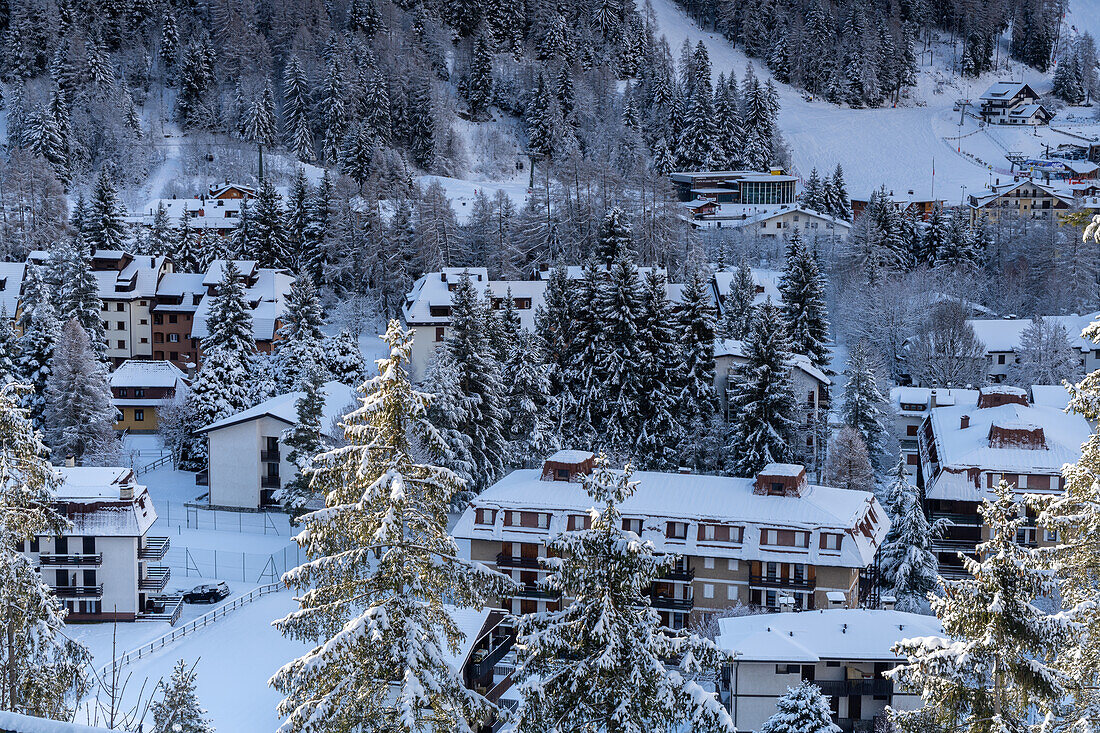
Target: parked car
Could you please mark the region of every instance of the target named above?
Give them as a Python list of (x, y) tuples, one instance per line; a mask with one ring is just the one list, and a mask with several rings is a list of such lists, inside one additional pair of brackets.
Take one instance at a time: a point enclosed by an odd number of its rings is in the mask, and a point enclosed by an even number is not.
[(230, 590), (228, 586), (224, 581), (219, 583), (205, 584), (197, 586), (186, 592), (183, 596), (184, 603), (213, 603), (221, 600), (230, 595)]

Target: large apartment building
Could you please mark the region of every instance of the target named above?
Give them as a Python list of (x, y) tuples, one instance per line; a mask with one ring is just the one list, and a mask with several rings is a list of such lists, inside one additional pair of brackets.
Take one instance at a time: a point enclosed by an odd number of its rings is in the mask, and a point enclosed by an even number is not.
[[(680, 629), (694, 617), (740, 604), (779, 609), (781, 604), (800, 609), (824, 608), (829, 605), (854, 607), (859, 599), (861, 573), (871, 562), (890, 525), (885, 512), (871, 493), (808, 484), (803, 467), (773, 463), (752, 479), (678, 473), (636, 472), (633, 477), (638, 484), (635, 494), (620, 505), (624, 528), (654, 543), (659, 552), (680, 555), (677, 567), (654, 584), (649, 596), (665, 623)], [(538, 560), (546, 556), (548, 541), (558, 533), (582, 529), (590, 523), (587, 511), (593, 504), (582, 483), (595, 464), (592, 453), (567, 449), (548, 457), (541, 468), (514, 471), (475, 497), (452, 531), (466, 554), (511, 576), (521, 586), (513, 596), (502, 599), (504, 609), (523, 614), (557, 607), (562, 600), (539, 585), (546, 572)]]
[(145, 486), (137, 484), (132, 469), (119, 467), (68, 467), (59, 469), (62, 482), (56, 493), (54, 506), (71, 524), (60, 536), (41, 536), (25, 544), (24, 552), (40, 569), (44, 580), (68, 609), (70, 621), (133, 620), (152, 617), (173, 619), (178, 613), (180, 598), (155, 600), (165, 590), (170, 574), (169, 568), (158, 564), (164, 557), (169, 545), (169, 538), (147, 535), (158, 516)]
[[(977, 510), (983, 499), (993, 498), (993, 489), (1002, 479), (1015, 486), (1019, 493), (1048, 494), (1063, 490), (1062, 466), (1080, 460), (1081, 446), (1091, 433), (1089, 423), (1080, 415), (1065, 413), (1053, 407), (1031, 404), (1025, 390), (1004, 385), (982, 388), (976, 399), (931, 409), (917, 432), (920, 467), (917, 483), (924, 491), (927, 512), (934, 518), (945, 518), (952, 522), (945, 535), (933, 540), (943, 577), (960, 577), (964, 572), (957, 552), (970, 554), (989, 534)], [(1045, 544), (1057, 539), (1038, 530), (1033, 521), (1021, 529), (1020, 541), (1026, 544)]]

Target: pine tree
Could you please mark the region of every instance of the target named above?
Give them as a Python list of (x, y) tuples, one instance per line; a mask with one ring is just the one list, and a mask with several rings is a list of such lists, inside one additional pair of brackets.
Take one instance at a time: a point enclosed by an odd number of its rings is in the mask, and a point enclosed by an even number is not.
[(493, 100), (493, 55), (486, 34), (482, 33), (477, 39), (474, 46), (466, 92), (471, 114), (476, 119), (481, 118), (487, 111)]
[(804, 243), (800, 231), (796, 229), (790, 238), (787, 247), (786, 265), (779, 284), (782, 302), (782, 311), (789, 333), (792, 350), (796, 353), (805, 354), (814, 366), (828, 373), (830, 353), (826, 344), (829, 326), (824, 297), (825, 285), (814, 254)]
[(206, 711), (200, 706), (196, 691), (196, 676), (194, 665), (188, 667), (185, 661), (181, 659), (175, 665), (170, 679), (166, 682), (162, 681), (158, 686), (161, 696), (150, 705), (150, 711), (153, 715), (153, 727), (150, 733), (213, 733), (214, 728), (206, 717)]
[(806, 181), (803, 191), (802, 198), (802, 205), (808, 209), (822, 213), (826, 213), (827, 203), (825, 195), (825, 186), (820, 176), (816, 167), (814, 167)]
[(87, 237), (93, 253), (97, 250), (120, 250), (124, 248), (125, 234), (122, 206), (120, 202), (113, 182), (105, 166), (99, 173), (94, 186), (87, 225)]
[(893, 651), (909, 661), (886, 674), (900, 687), (921, 695), (925, 705), (924, 711), (892, 711), (892, 720), (901, 731), (924, 731), (929, 717), (936, 725), (978, 732), (1027, 731), (1030, 723), (1057, 709), (1067, 695), (1070, 679), (1047, 661), (1075, 633), (1072, 613), (1050, 615), (1035, 604), (1036, 599), (1055, 597), (1059, 583), (1054, 575), (1039, 567), (1036, 552), (1017, 545), (1017, 532), (1028, 520), (1013, 496), (1013, 488), (1002, 480), (996, 490), (996, 501), (984, 500), (978, 510), (990, 532), (989, 539), (977, 546), (978, 560), (959, 553), (970, 578), (944, 582), (945, 594), (931, 599), (932, 610), (942, 623), (947, 638), (921, 637), (899, 641)]
[(682, 167), (689, 170), (705, 170), (715, 167), (714, 151), (718, 148), (719, 134), (708, 74), (706, 83), (697, 83), (685, 118), (678, 145), (679, 161)]
[(292, 56), (284, 68), (283, 83), (283, 120), (284, 140), (287, 147), (300, 161), (308, 163), (316, 159), (315, 142), (311, 125), (310, 110), (310, 91), (305, 73), (297, 56)]
[(646, 470), (676, 470), (680, 464), (679, 446), (686, 432), (679, 415), (683, 377), (682, 355), (676, 345), (678, 326), (667, 298), (667, 286), (664, 276), (651, 269), (646, 276), (642, 292), (638, 327), (640, 359), (639, 419), (640, 427), (634, 450), (640, 466)]
[(310, 194), (308, 182), (302, 167), (296, 167), (288, 195), (285, 220), (286, 246), (288, 262), (295, 272), (301, 272), (308, 259), (307, 241), (310, 222)]
[(306, 275), (296, 279), (289, 290), (272, 354), (272, 362), (277, 391), (282, 392), (302, 390), (312, 370), (324, 370), (327, 359), (324, 349), (324, 320), (319, 296), (311, 279)]
[(548, 408), (550, 400), (550, 386), (539, 340), (530, 334), (522, 333), (511, 345), (502, 370), (506, 389), (504, 402), (505, 436), (509, 442), (509, 465), (525, 468), (544, 458), (557, 444)]
[(304, 512), (309, 501), (315, 497), (310, 488), (310, 471), (312, 458), (323, 451), (322, 431), (326, 427), (321, 425), (325, 396), (321, 371), (315, 367), (310, 369), (303, 380), (301, 396), (295, 402), (296, 417), (295, 425), (283, 433), (282, 444), (289, 449), (287, 461), (297, 469), (297, 474), (276, 492), (275, 499), (294, 517)]
[(777, 711), (760, 727), (760, 733), (840, 733), (841, 729), (833, 722), (829, 702), (816, 685), (809, 681), (804, 681), (797, 686), (788, 689), (787, 693), (776, 701)]
[(261, 268), (286, 268), (288, 258), (285, 225), (281, 198), (271, 180), (264, 180), (256, 197), (256, 205), (250, 220), (251, 226), (250, 238), (251, 252), (242, 254), (251, 254)]
[(824, 476), (825, 483), (831, 486), (848, 490), (870, 491), (874, 486), (874, 475), (867, 448), (860, 433), (850, 426), (844, 425), (829, 444), (829, 454), (825, 465)]
[(5, 672), (0, 678), (0, 709), (33, 716), (63, 720), (71, 719), (76, 705), (88, 687), (84, 671), (90, 657), (85, 649), (67, 637), (64, 630), (65, 609), (23, 551), (25, 544), (39, 536), (58, 535), (64, 530), (65, 520), (50, 507), (61, 477), (45, 459), (46, 449), (25, 410), (19, 406), (28, 387), (9, 383), (0, 388), (0, 634), (5, 640), (0, 646), (0, 662)]
[(547, 369), (547, 377), (549, 384), (550, 413), (552, 417), (552, 425), (554, 432), (560, 434), (562, 420), (573, 401), (569, 373), (574, 331), (570, 285), (566, 268), (558, 266), (552, 269), (548, 278), (543, 303), (536, 312), (535, 330)]
[(601, 422), (604, 403), (599, 393), (600, 378), (596, 365), (603, 348), (603, 325), (592, 304), (598, 302), (603, 276), (593, 259), (585, 264), (581, 284), (570, 289), (571, 335), (571, 347), (566, 356), (565, 380), (568, 401), (562, 405), (561, 427), (563, 442), (568, 445), (588, 445), (593, 442)]
[(681, 465), (693, 466), (697, 471), (706, 469), (700, 448), (704, 445), (719, 403), (715, 389), (715, 350), (716, 328), (714, 306), (710, 296), (708, 283), (700, 271), (688, 278), (682, 291), (681, 300), (676, 309), (678, 339), (682, 356), (682, 383), (681, 400), (677, 415), (682, 425), (685, 436), (681, 446)]
[(638, 328), (641, 311), (641, 290), (637, 268), (627, 259), (621, 258), (611, 266), (607, 277), (600, 287), (594, 309), (602, 323), (603, 338), (597, 355), (596, 370), (600, 380), (591, 398), (604, 403), (603, 418), (600, 425), (603, 440), (611, 451), (624, 455), (631, 453), (640, 428), (639, 404), (641, 397), (640, 353)]
[(12, 318), (8, 315), (6, 305), (0, 305), (0, 386), (16, 380), (16, 361), (18, 357), (18, 338), (14, 332)]
[(885, 418), (884, 409), (887, 401), (878, 386), (877, 378), (871, 363), (869, 348), (865, 340), (859, 340), (851, 350), (845, 375), (847, 379), (841, 413), (844, 423), (856, 429), (862, 438), (873, 464), (877, 467), (881, 466), (886, 437)]
[(245, 358), (255, 350), (255, 342), (252, 330), (252, 324), (245, 295), (243, 278), (235, 262), (227, 259), (223, 264), (221, 278), (216, 288), (207, 319), (207, 337), (202, 340), (203, 351), (218, 349), (234, 353)]
[(360, 124), (349, 137), (341, 155), (341, 167), (345, 174), (354, 180), (362, 191), (363, 187), (370, 179), (372, 171), (372, 166), (377, 149), (377, 142), (372, 132), (366, 124)]
[(171, 80), (175, 69), (176, 59), (180, 43), (179, 31), (174, 12), (169, 8), (165, 8), (159, 52), (162, 67), (166, 79)]
[(72, 318), (66, 323), (54, 348), (50, 364), (50, 372), (46, 385), (46, 402), (44, 414), (45, 439), (57, 460), (72, 455), (80, 465), (115, 465), (119, 452), (118, 437), (113, 427), (118, 413), (112, 403), (106, 368), (90, 344), (87, 333), (76, 319)]
[(98, 282), (94, 276), (90, 253), (86, 242), (79, 234), (61, 250), (61, 256), (57, 262), (59, 290), (57, 296), (58, 316), (63, 323), (75, 318), (83, 329), (97, 358), (107, 364), (107, 338), (101, 314), (103, 304), (99, 294)]
[(350, 124), (350, 116), (345, 103), (345, 71), (334, 56), (330, 61), (321, 91), (319, 105), (322, 117), (324, 132), (322, 151), (322, 158), (330, 164), (339, 163), (340, 150)]
[[(503, 591), (505, 579), (475, 562), (460, 559), (458, 547), (446, 531), (448, 502), (462, 484), (448, 469), (413, 462), (410, 432), (422, 425), (430, 396), (414, 390), (406, 371), (412, 348), (411, 333), (392, 320), (385, 336), (391, 355), (379, 361), (379, 376), (364, 384), (362, 405), (343, 419), (348, 446), (315, 457), (310, 487), (326, 499), (326, 509), (300, 517), (305, 529), (298, 539), (311, 559), (283, 576), (286, 583), (299, 589), (301, 609), (274, 624), (286, 636), (317, 644), (310, 652), (280, 669), (269, 682), (286, 696), (279, 706), (286, 733), (310, 733), (339, 729), (417, 733), (422, 731), (470, 733), (496, 712), (494, 704), (466, 688), (455, 667), (444, 660), (463, 639), (448, 606), (481, 608), (488, 597)], [(419, 431), (429, 440), (431, 431)]]
[(756, 284), (750, 267), (747, 260), (743, 257), (730, 284), (729, 293), (723, 303), (723, 317), (720, 331), (724, 338), (743, 340), (749, 332), (753, 317), (756, 294)]
[(882, 589), (894, 596), (899, 611), (926, 613), (929, 595), (939, 588), (938, 562), (933, 549), (933, 539), (941, 535), (946, 528), (946, 520), (938, 519), (933, 524), (929, 522), (921, 505), (920, 492), (909, 481), (905, 456), (901, 454), (899, 461), (891, 472), (892, 480), (886, 491), (886, 507), (892, 525), (879, 551), (879, 565)]
[(171, 244), (172, 234), (171, 227), (166, 207), (162, 201), (159, 202), (155, 211), (152, 225), (149, 232), (148, 245), (148, 254), (155, 257), (167, 255), (172, 249)]
[(792, 456), (793, 437), (797, 425), (796, 406), (791, 379), (790, 348), (780, 314), (769, 298), (758, 310), (745, 343), (746, 362), (736, 367), (730, 399), (731, 431), (730, 439), (731, 471), (738, 476), (755, 476), (765, 465), (775, 462), (788, 462)]
[(27, 410), (28, 417), (37, 429), (43, 426), (43, 414), (46, 404), (46, 386), (50, 373), (50, 364), (55, 344), (59, 336), (60, 326), (54, 306), (53, 295), (43, 279), (37, 266), (33, 262), (27, 264), (24, 278), (18, 325), (21, 333), (17, 347), (16, 370), (17, 380), (29, 388), (21, 393), (22, 407)]
[(609, 268), (623, 257), (630, 259), (633, 255), (631, 246), (632, 238), (631, 228), (624, 210), (616, 206), (608, 209), (601, 223), (596, 250), (596, 258)]
[(245, 120), (245, 135), (246, 139), (262, 147), (274, 145), (277, 140), (277, 125), (275, 117), (275, 109), (274, 96), (269, 82), (266, 82), (263, 88), (250, 103)]
[(606, 456), (599, 456), (593, 473), (585, 479), (585, 488), (593, 502), (590, 529), (559, 534), (549, 545), (554, 557), (543, 562), (550, 572), (541, 587), (571, 599), (559, 609), (518, 616), (519, 667), (516, 674), (521, 701), (506, 729), (518, 731), (587, 730), (595, 720), (608, 730), (635, 731), (675, 730), (686, 725), (694, 731), (734, 732), (733, 722), (720, 702), (691, 678), (719, 666), (727, 656), (710, 642), (693, 634), (668, 634), (643, 592), (678, 559), (675, 555), (658, 555), (652, 543), (623, 528), (619, 506), (636, 491), (630, 466), (621, 472), (610, 469)]
[(310, 204), (310, 219), (307, 231), (308, 256), (303, 268), (315, 283), (321, 283), (327, 273), (330, 254), (326, 240), (330, 235), (335, 214), (334, 208), (333, 185), (327, 169), (323, 173)]
[(427, 78), (420, 78), (413, 83), (409, 92), (410, 146), (414, 160), (423, 170), (430, 171), (435, 168), (437, 161), (437, 144), (435, 126), (437, 113), (431, 83)]
[(830, 181), (829, 197), (828, 206), (830, 215), (842, 220), (851, 221), (852, 217), (850, 199), (847, 191), (842, 166), (838, 163)]

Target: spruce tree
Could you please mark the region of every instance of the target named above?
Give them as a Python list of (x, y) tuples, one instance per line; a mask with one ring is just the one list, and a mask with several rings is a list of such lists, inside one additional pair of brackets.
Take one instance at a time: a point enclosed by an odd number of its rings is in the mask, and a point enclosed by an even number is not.
[[(507, 580), (476, 562), (460, 559), (458, 546), (446, 530), (448, 502), (462, 484), (450, 470), (414, 462), (410, 433), (422, 424), (430, 397), (413, 389), (406, 370), (412, 348), (412, 334), (391, 320), (385, 336), (391, 355), (379, 361), (379, 376), (364, 384), (362, 405), (343, 419), (348, 446), (315, 457), (310, 487), (326, 499), (326, 508), (300, 517), (305, 529), (298, 537), (310, 560), (283, 576), (286, 583), (298, 589), (301, 609), (274, 623), (285, 636), (316, 644), (310, 652), (280, 668), (269, 683), (286, 696), (278, 707), (286, 733), (319, 733), (333, 729), (409, 733), (470, 733), (496, 713), (495, 705), (466, 687), (456, 668), (445, 659), (463, 640), (450, 608), (482, 608), (488, 597), (501, 593)], [(432, 450), (431, 431), (420, 431)]]
[(300, 276), (292, 284), (286, 298), (284, 310), (272, 353), (272, 364), (277, 391), (281, 392), (296, 391), (304, 388), (305, 382), (313, 370), (324, 370), (327, 359), (324, 350), (323, 315), (318, 293), (309, 276)]
[(802, 198), (802, 205), (808, 209), (821, 213), (826, 213), (827, 204), (824, 183), (821, 178), (816, 167), (814, 167), (806, 181), (803, 191)]
[(169, 681), (163, 681), (158, 685), (159, 697), (150, 704), (150, 711), (153, 716), (153, 727), (151, 733), (213, 733), (214, 729), (198, 700), (196, 690), (196, 675), (194, 665), (188, 667), (185, 661), (181, 659), (175, 664)]
[(788, 689), (787, 693), (776, 701), (777, 711), (760, 727), (760, 733), (841, 733), (841, 728), (834, 723), (828, 700), (813, 682), (805, 680), (797, 686)]
[(723, 337), (738, 340), (743, 340), (749, 332), (753, 317), (756, 294), (756, 285), (751, 268), (746, 259), (742, 258), (729, 287), (729, 293), (723, 302), (723, 317), (721, 327)]
[(27, 386), (9, 383), (0, 388), (0, 633), (5, 641), (0, 646), (0, 663), (5, 671), (0, 677), (0, 709), (31, 716), (69, 721), (88, 687), (84, 671), (90, 658), (86, 650), (68, 637), (63, 626), (66, 610), (23, 551), (27, 543), (41, 536), (61, 535), (67, 522), (51, 507), (61, 478), (45, 458), (47, 450), (21, 405)]
[(16, 380), (16, 361), (18, 357), (18, 338), (14, 332), (12, 320), (8, 314), (6, 305), (0, 305), (0, 386)]
[(366, 368), (362, 353), (357, 340), (349, 330), (341, 329), (337, 334), (327, 337), (323, 342), (324, 365), (331, 379), (347, 386), (358, 386), (366, 378)]
[(50, 373), (50, 364), (55, 344), (59, 336), (60, 326), (54, 306), (54, 297), (36, 265), (32, 262), (27, 264), (24, 278), (18, 325), (21, 333), (18, 343), (15, 369), (17, 380), (29, 388), (20, 393), (23, 408), (27, 410), (28, 416), (37, 429), (43, 426), (43, 413), (46, 403), (46, 386)]
[(544, 293), (544, 300), (536, 312), (535, 330), (547, 369), (550, 405), (549, 409), (554, 431), (560, 435), (562, 420), (572, 402), (572, 394), (569, 370), (573, 344), (573, 303), (570, 293), (570, 284), (565, 267), (558, 266), (551, 270)]
[(90, 253), (86, 241), (78, 235), (71, 241), (66, 243), (57, 262), (59, 290), (58, 295), (58, 316), (63, 323), (75, 318), (84, 330), (95, 354), (100, 361), (107, 363), (107, 339), (101, 314), (103, 304), (99, 294), (98, 282), (94, 276)]
[(123, 249), (125, 238), (125, 231), (122, 219), (123, 209), (118, 197), (113, 181), (105, 166), (100, 171), (94, 186), (89, 208), (89, 216), (87, 224), (87, 236), (93, 252), (97, 250), (118, 250)]
[(596, 258), (609, 268), (621, 258), (632, 258), (632, 251), (631, 246), (632, 236), (631, 229), (624, 210), (616, 206), (608, 209), (601, 223), (596, 251)]
[(280, 196), (271, 180), (264, 180), (256, 197), (256, 205), (251, 218), (251, 252), (241, 252), (242, 255), (248, 255), (255, 259), (261, 268), (285, 268), (288, 264), (288, 257), (284, 216)]
[(632, 453), (642, 417), (639, 411), (642, 383), (640, 371), (641, 359), (638, 328), (641, 311), (641, 290), (637, 268), (627, 259), (621, 258), (611, 266), (607, 277), (600, 287), (594, 308), (602, 324), (603, 337), (597, 356), (596, 369), (599, 380), (590, 399), (604, 402), (604, 415), (600, 425), (603, 441), (611, 451), (625, 456)]
[(830, 180), (829, 197), (827, 202), (828, 214), (842, 220), (851, 221), (852, 217), (850, 199), (846, 187), (842, 166), (838, 163)]
[(785, 269), (779, 283), (783, 316), (789, 331), (791, 347), (794, 352), (806, 355), (814, 366), (828, 373), (830, 355), (827, 345), (829, 325), (824, 297), (825, 285), (814, 254), (803, 241), (800, 231), (796, 229), (788, 242)]
[(307, 77), (297, 56), (292, 56), (284, 68), (283, 83), (283, 118), (284, 140), (287, 147), (300, 161), (308, 163), (316, 159), (314, 138), (311, 124), (310, 109), (310, 94)]
[(580, 283), (571, 287), (572, 336), (565, 373), (565, 382), (569, 400), (563, 405), (562, 428), (563, 443), (574, 445), (590, 445), (596, 437), (606, 405), (600, 393), (600, 377), (597, 367), (603, 348), (603, 322), (592, 306), (599, 300), (604, 277), (593, 259), (586, 263)]
[(285, 223), (288, 265), (296, 272), (302, 272), (304, 265), (308, 258), (306, 245), (310, 220), (310, 195), (308, 183), (303, 167), (296, 167), (288, 195)]
[(886, 674), (901, 688), (921, 695), (926, 708), (919, 711), (891, 711), (892, 722), (903, 732), (925, 731), (929, 717), (936, 725), (982, 733), (1031, 730), (1031, 723), (1060, 707), (1070, 689), (1071, 679), (1048, 661), (1076, 632), (1072, 613), (1049, 614), (1036, 604), (1036, 599), (1054, 597), (1060, 585), (1055, 575), (1040, 567), (1035, 551), (1017, 545), (1017, 533), (1027, 519), (1013, 495), (1013, 488), (1002, 480), (996, 490), (996, 501), (984, 499), (979, 511), (991, 535), (977, 547), (978, 560), (959, 553), (970, 578), (943, 582), (945, 593), (930, 600), (933, 611), (943, 625), (946, 638), (920, 637), (898, 641), (893, 652), (909, 661)]
[(216, 288), (207, 317), (207, 335), (201, 343), (204, 350), (220, 349), (246, 357), (255, 350), (255, 340), (253, 336), (251, 319), (245, 294), (243, 277), (234, 261), (228, 260), (223, 263), (221, 278)]
[(679, 446), (686, 433), (679, 414), (684, 374), (682, 356), (677, 346), (677, 328), (667, 296), (667, 286), (664, 276), (655, 270), (650, 270), (646, 276), (641, 296), (639, 320), (640, 385), (639, 394), (639, 431), (634, 450), (640, 467), (646, 470), (676, 470), (680, 464)]
[(729, 448), (731, 458), (730, 469), (735, 476), (754, 477), (765, 465), (775, 462), (788, 462), (791, 458), (797, 424), (795, 399), (791, 379), (790, 348), (780, 314), (769, 298), (758, 310), (745, 343), (746, 361), (736, 367), (730, 399), (731, 430)]
[(261, 147), (274, 145), (277, 139), (277, 125), (275, 117), (275, 109), (274, 96), (269, 82), (267, 82), (262, 89), (255, 97), (249, 106), (245, 120), (245, 138)]
[(600, 729), (623, 731), (675, 730), (685, 726), (696, 732), (734, 733), (733, 723), (723, 704), (692, 679), (726, 661), (727, 656), (711, 642), (693, 634), (673, 634), (661, 624), (660, 616), (643, 593), (678, 557), (672, 554), (658, 554), (652, 543), (623, 528), (620, 507), (636, 490), (630, 465), (623, 472), (610, 469), (606, 456), (599, 456), (592, 474), (585, 479), (585, 489), (593, 502), (590, 529), (561, 533), (548, 544), (554, 558), (542, 561), (549, 572), (541, 587), (570, 599), (562, 608), (518, 616), (519, 667), (516, 673), (521, 700), (507, 728), (514, 731), (588, 730), (596, 720)]
[(312, 459), (324, 449), (322, 442), (322, 431), (327, 427), (321, 425), (325, 399), (323, 374), (315, 367), (310, 369), (303, 382), (301, 395), (295, 402), (296, 418), (294, 426), (286, 430), (282, 436), (282, 444), (289, 449), (287, 461), (296, 468), (297, 474), (276, 492), (275, 499), (294, 517), (304, 512), (310, 499), (315, 498), (310, 489), (310, 468)]
[(481, 118), (487, 111), (493, 100), (493, 55), (486, 34), (482, 33), (475, 42), (471, 62), (466, 94), (472, 116), (476, 119)]
[(946, 520), (940, 519), (930, 524), (923, 510), (919, 490), (909, 482), (906, 456), (902, 455), (891, 473), (892, 479), (886, 491), (886, 507), (891, 523), (890, 529), (879, 551), (879, 567), (882, 589), (895, 597), (898, 610), (920, 613), (927, 612), (929, 595), (939, 588), (938, 562), (932, 546), (934, 538), (942, 534), (946, 526)]
[(718, 408), (718, 401), (715, 389), (715, 350), (716, 328), (714, 307), (709, 292), (709, 286), (701, 271), (687, 278), (676, 312), (678, 323), (677, 334), (682, 357), (682, 385), (680, 406), (677, 413), (684, 432), (684, 439), (681, 444), (681, 463), (701, 471), (707, 468), (701, 451), (711, 431), (712, 421)]
[(509, 465), (524, 468), (535, 464), (557, 447), (548, 407), (550, 400), (550, 386), (539, 340), (531, 334), (521, 333), (510, 345), (507, 358), (502, 370), (506, 391), (504, 402), (505, 436), (509, 442)]
[(850, 426), (844, 425), (829, 444), (829, 452), (824, 471), (824, 480), (827, 485), (848, 490), (870, 491), (874, 486), (874, 475), (867, 448), (860, 433)]
[(90, 344), (87, 333), (75, 318), (71, 318), (65, 325), (53, 350), (46, 388), (46, 402), (44, 414), (45, 438), (56, 461), (72, 455), (80, 465), (113, 465), (118, 458), (119, 445), (114, 426), (118, 410), (112, 405), (106, 367)]
[(868, 345), (865, 340), (861, 340), (853, 346), (849, 355), (848, 366), (844, 373), (847, 378), (841, 412), (844, 423), (856, 429), (862, 437), (873, 464), (881, 468), (884, 455), (886, 435), (885, 412), (886, 400), (878, 386), (877, 377), (871, 363), (871, 357)]

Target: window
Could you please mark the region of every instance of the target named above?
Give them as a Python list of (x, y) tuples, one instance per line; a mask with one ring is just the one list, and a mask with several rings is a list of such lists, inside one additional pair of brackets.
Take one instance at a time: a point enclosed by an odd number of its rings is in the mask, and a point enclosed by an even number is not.
[(96, 552), (95, 545), (95, 536), (87, 536), (82, 538), (82, 550), (84, 554), (93, 554)]
[(139, 408), (134, 410), (134, 421), (144, 421), (144, 410)]
[(809, 532), (790, 530), (768, 529), (761, 529), (761, 544), (778, 546), (797, 547), (805, 548), (809, 546)]
[(520, 511), (507, 511), (505, 515), (505, 525), (527, 528), (548, 529), (551, 514), (547, 513)]
[(726, 543), (724, 542), (740, 543), (742, 539), (743, 528), (734, 526), (710, 524), (700, 524), (698, 528), (698, 535), (697, 539), (700, 541), (717, 542)]
[(117, 348), (121, 349), (125, 349), (126, 347), (126, 341), (124, 340), (118, 340), (117, 343)]
[(914, 424), (906, 425), (906, 435), (910, 437), (915, 437), (918, 433), (918, 426)]
[(116, 303), (116, 312), (124, 312), (125, 308), (124, 304), (122, 303)]
[(126, 388), (119, 388), (119, 397), (122, 398), (126, 398), (128, 395), (128, 389)]
[(784, 494), (784, 484), (781, 482), (771, 482), (768, 491), (768, 495), (773, 495), (780, 496)]
[(710, 599), (714, 599), (714, 584), (703, 584), (703, 592), (704, 598)]
[(713, 569), (715, 566), (714, 557), (705, 557), (704, 560), (704, 567), (707, 569)]
[(1006, 355), (1000, 353), (997, 357), (997, 363), (1001, 365), (1005, 364), (1006, 362)]
[(475, 523), (479, 525), (493, 525), (495, 522), (496, 510), (484, 508), (477, 508), (475, 518)]
[(775, 672), (777, 675), (796, 674), (801, 674), (801, 665), (795, 664), (777, 664)]
[(144, 344), (149, 342), (147, 337), (141, 337), (139, 340), (139, 342)]
[(906, 461), (907, 465), (915, 466), (919, 465), (919, 458), (918, 454), (912, 453), (906, 456)]
[(119, 331), (125, 330), (125, 322), (123, 321), (117, 321), (116, 324), (116, 330), (121, 330)]
[(159, 332), (154, 334), (154, 343), (164, 343), (164, 334)]
[(178, 343), (180, 339), (178, 333), (168, 333), (168, 342), (173, 343)]
[(445, 332), (445, 327), (435, 327), (435, 342), (441, 342), (444, 340)]
[(153, 321), (154, 325), (163, 325), (163, 316), (160, 314), (154, 314)]
[(172, 324), (176, 324), (179, 317), (175, 314), (169, 314), (169, 323)]
[(820, 537), (820, 549), (838, 551), (841, 549), (843, 538), (843, 534), (827, 533), (823, 532)]
[(666, 538), (673, 539), (686, 540), (687, 534), (687, 524), (683, 522), (668, 522), (666, 528)]
[(173, 362), (178, 360), (178, 352), (172, 351), (173, 352), (169, 352), (170, 358)]
[(588, 515), (569, 515), (567, 519), (567, 531), (577, 531), (589, 529), (591, 528), (591, 517)]
[(1048, 530), (1050, 529), (1044, 531), (1044, 537), (1045, 541), (1050, 542), (1056, 542), (1058, 539), (1058, 532), (1055, 530)]
[(633, 532), (640, 536), (643, 528), (643, 523), (642, 519), (623, 519), (622, 524), (623, 530)]
[(739, 567), (739, 560), (735, 558), (728, 558), (728, 570), (733, 571), (737, 571)]
[(143, 398), (145, 395), (145, 390), (142, 388), (135, 388), (135, 398)]
[(148, 325), (148, 319), (146, 319), (142, 318), (144, 319), (139, 319), (139, 324), (142, 325)]
[(732, 601), (738, 600), (738, 591), (737, 586), (731, 584), (727, 586), (727, 600)]

